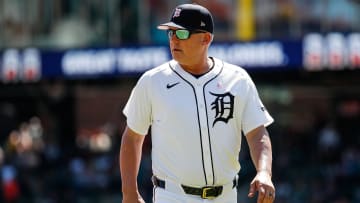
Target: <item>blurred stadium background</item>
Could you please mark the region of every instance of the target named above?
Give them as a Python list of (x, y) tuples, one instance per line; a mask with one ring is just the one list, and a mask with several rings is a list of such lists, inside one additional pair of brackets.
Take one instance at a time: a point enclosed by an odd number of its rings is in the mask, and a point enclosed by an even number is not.
[[(121, 185), (118, 162), (121, 133), (125, 125), (125, 119), (121, 112), (133, 86), (142, 72), (170, 59), (166, 34), (156, 29), (156, 25), (168, 20), (174, 6), (181, 3), (195, 2), (204, 5), (213, 13), (215, 20), (215, 38), (210, 54), (246, 68), (258, 86), (261, 97), (276, 121), (269, 129), (273, 143), (273, 176), (277, 191), (276, 203), (360, 203), (360, 5), (358, 0), (215, 0), (207, 1), (145, 0), (0, 0), (0, 169), (1, 175), (0, 202), (26, 202), (42, 203), (65, 202), (93, 203), (98, 202), (121, 202)], [(245, 142), (239, 157), (243, 167), (240, 175), (239, 202), (256, 202), (247, 198), (248, 185), (255, 172)], [(151, 182), (150, 136), (148, 136), (144, 149), (143, 160), (139, 176), (140, 190), (147, 202), (151, 202), (152, 187)]]

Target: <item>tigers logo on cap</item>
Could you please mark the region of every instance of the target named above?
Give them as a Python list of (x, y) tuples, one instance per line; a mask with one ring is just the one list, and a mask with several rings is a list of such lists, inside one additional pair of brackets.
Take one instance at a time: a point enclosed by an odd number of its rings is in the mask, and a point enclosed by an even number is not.
[(180, 16), (181, 10), (180, 8), (176, 8), (174, 13), (173, 18), (178, 17)]

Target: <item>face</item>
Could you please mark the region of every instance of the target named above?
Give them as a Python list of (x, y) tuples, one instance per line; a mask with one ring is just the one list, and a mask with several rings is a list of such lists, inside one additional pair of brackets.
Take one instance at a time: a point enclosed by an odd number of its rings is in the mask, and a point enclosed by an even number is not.
[(171, 52), (173, 58), (181, 64), (188, 65), (195, 64), (197, 60), (200, 60), (205, 54), (206, 56), (207, 47), (210, 41), (209, 39), (210, 33), (205, 33), (207, 32), (201, 31), (189, 32), (188, 30), (184, 30), (173, 28), (169, 28), (168, 33)]

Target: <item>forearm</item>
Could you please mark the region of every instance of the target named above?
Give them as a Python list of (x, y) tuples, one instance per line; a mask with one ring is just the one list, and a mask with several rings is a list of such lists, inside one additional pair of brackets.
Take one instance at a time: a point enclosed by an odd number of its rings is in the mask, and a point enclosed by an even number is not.
[(254, 178), (251, 182), (248, 197), (254, 197), (257, 190), (258, 192), (258, 198), (257, 203), (273, 203), (275, 196), (275, 188), (272, 182), (272, 148), (270, 138), (266, 129), (264, 126), (260, 126), (247, 134), (246, 136), (248, 143), (252, 160), (256, 168), (257, 172), (256, 176)]
[(143, 138), (138, 136), (139, 135), (134, 135), (134, 132), (127, 128), (123, 134), (121, 146), (119, 159), (122, 184), (122, 191), (124, 195), (138, 195), (137, 177), (140, 165), (141, 157), (142, 150)]
[(257, 172), (267, 172), (271, 177), (272, 171), (272, 148), (270, 138), (268, 134), (268, 133), (264, 127), (260, 127), (262, 128), (257, 129), (253, 132), (247, 136), (248, 140), (249, 147), (252, 160), (256, 168)]

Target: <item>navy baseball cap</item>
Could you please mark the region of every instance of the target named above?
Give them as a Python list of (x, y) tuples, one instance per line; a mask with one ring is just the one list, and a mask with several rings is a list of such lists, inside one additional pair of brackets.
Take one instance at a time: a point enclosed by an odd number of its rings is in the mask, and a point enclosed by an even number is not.
[(178, 6), (174, 9), (170, 22), (161, 24), (156, 28), (163, 30), (168, 30), (170, 26), (171, 27), (175, 27), (180, 29), (195, 30), (201, 30), (213, 33), (213, 26), (214, 28), (213, 19), (211, 13), (204, 7), (197, 4), (183, 4)]

